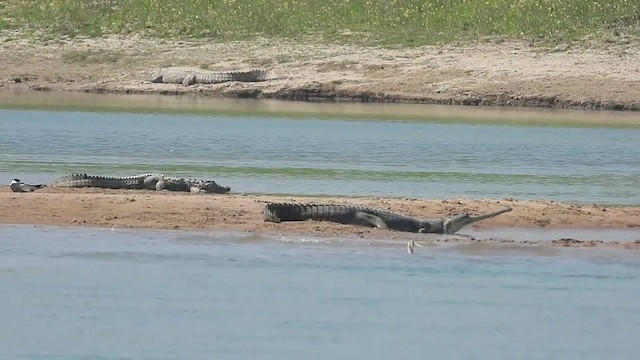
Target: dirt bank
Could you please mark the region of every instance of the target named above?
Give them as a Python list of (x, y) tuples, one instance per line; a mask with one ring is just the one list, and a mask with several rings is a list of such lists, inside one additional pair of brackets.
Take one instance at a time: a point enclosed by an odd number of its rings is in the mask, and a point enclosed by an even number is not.
[[(262, 39), (249, 42), (214, 43), (208, 42), (180, 42), (118, 36), (95, 39), (55, 39), (43, 42), (28, 41), (17, 32), (0, 32), (3, 65), (0, 69), (0, 89), (41, 91), (56, 90), (94, 92), (128, 93), (191, 94), (232, 97), (371, 102), (410, 102), (415, 103), (595, 109), (640, 110), (640, 47), (636, 39), (619, 39), (598, 45), (544, 47), (525, 42), (487, 42), (468, 45), (427, 46), (407, 49), (393, 49), (344, 45), (306, 44)], [(272, 70), (274, 80), (258, 83), (230, 83), (184, 87), (180, 85), (152, 84), (145, 81), (157, 67), (170, 65), (193, 66), (216, 70), (264, 67)]]
[[(596, 205), (580, 205), (560, 203), (550, 201), (476, 200), (455, 199), (449, 200), (420, 200), (414, 199), (306, 197), (232, 194), (228, 195), (204, 195), (134, 190), (75, 189), (57, 189), (49, 188), (33, 193), (11, 193), (7, 186), (0, 186), (0, 224), (26, 224), (167, 229), (203, 229), (245, 231), (260, 233), (289, 233), (340, 236), (380, 237), (406, 240), (416, 234), (402, 233), (315, 221), (276, 223), (264, 222), (262, 212), (265, 203), (282, 201), (360, 204), (385, 209), (423, 218), (441, 218), (462, 212), (483, 213), (509, 206), (513, 208), (512, 212), (478, 223), (479, 228), (511, 227), (542, 228), (634, 228), (640, 226), (640, 207), (612, 207)], [(605, 246), (597, 239), (559, 240), (554, 246)], [(610, 243), (606, 245), (640, 250), (640, 239), (620, 239), (625, 241)]]

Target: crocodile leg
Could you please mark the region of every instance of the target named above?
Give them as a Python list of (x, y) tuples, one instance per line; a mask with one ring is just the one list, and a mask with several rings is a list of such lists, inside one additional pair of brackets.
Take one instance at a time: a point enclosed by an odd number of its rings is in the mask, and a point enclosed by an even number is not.
[(185, 77), (182, 83), (184, 86), (188, 86), (192, 85), (196, 83), (196, 77), (195, 73), (191, 73), (186, 76)]
[(366, 226), (371, 226), (379, 228), (388, 230), (388, 227), (385, 221), (381, 218), (372, 214), (365, 212), (357, 211), (354, 216), (357, 221), (362, 223)]
[(149, 81), (153, 83), (162, 83), (163, 81), (163, 75), (161, 73), (157, 73), (159, 74), (156, 74), (147, 81)]
[(195, 186), (191, 186), (190, 189), (190, 193), (195, 193), (193, 194), (200, 193), (206, 193), (206, 190), (200, 189), (199, 187)]

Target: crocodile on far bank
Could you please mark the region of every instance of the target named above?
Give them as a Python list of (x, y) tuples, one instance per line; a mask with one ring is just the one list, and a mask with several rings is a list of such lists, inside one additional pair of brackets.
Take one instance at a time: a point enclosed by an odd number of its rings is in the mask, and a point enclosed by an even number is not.
[(165, 67), (160, 69), (148, 80), (153, 83), (180, 84), (187, 86), (197, 84), (212, 84), (232, 81), (245, 82), (254, 82), (265, 81), (269, 79), (270, 70), (264, 69), (254, 69), (243, 71), (238, 70), (230, 71), (213, 71), (201, 69), (193, 67)]
[(513, 209), (509, 207), (484, 215), (474, 216), (464, 213), (444, 219), (420, 219), (384, 210), (360, 206), (348, 205), (300, 204), (292, 203), (270, 203), (264, 207), (264, 220), (271, 222), (314, 220), (329, 221), (344, 224), (374, 227), (404, 232), (420, 233), (453, 234), (467, 225), (511, 211)]
[(64, 175), (54, 180), (52, 187), (74, 188), (89, 187), (116, 189), (138, 189), (161, 190), (200, 193), (210, 193), (223, 194), (230, 191), (230, 187), (218, 185), (214, 180), (208, 180), (194, 179), (158, 174), (144, 174), (127, 177), (112, 177), (96, 176), (84, 174), (71, 174)]

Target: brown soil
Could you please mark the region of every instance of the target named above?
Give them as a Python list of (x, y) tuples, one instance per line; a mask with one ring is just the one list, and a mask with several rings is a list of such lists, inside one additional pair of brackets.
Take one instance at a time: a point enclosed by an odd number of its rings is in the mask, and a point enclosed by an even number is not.
[[(33, 193), (13, 193), (5, 186), (0, 186), (0, 224), (21, 224), (165, 229), (202, 229), (244, 231), (259, 233), (290, 233), (335, 236), (353, 236), (370, 238), (415, 239), (416, 234), (411, 234), (315, 221), (272, 223), (263, 221), (262, 212), (265, 203), (282, 201), (295, 202), (340, 203), (360, 204), (395, 211), (422, 218), (441, 218), (462, 212), (485, 213), (509, 206), (513, 208), (512, 212), (478, 223), (478, 228), (512, 227), (535, 228), (631, 228), (640, 227), (640, 207), (633, 207), (567, 204), (550, 201), (478, 200), (454, 199), (450, 200), (421, 200), (417, 199), (306, 197), (233, 194), (229, 195), (203, 195), (135, 190), (71, 189), (46, 188)], [(620, 239), (621, 241), (604, 243), (595, 239), (559, 239), (550, 245), (576, 247), (609, 246), (640, 250), (640, 239)], [(475, 241), (471, 238), (453, 240), (449, 238), (436, 241)], [(529, 244), (541, 243), (529, 240)], [(506, 241), (485, 239), (485, 241)]]
[[(55, 90), (126, 93), (193, 94), (232, 97), (373, 102), (406, 102), (448, 104), (596, 109), (640, 110), (640, 46), (635, 39), (614, 39), (601, 45), (561, 46), (550, 48), (523, 42), (487, 42), (468, 45), (428, 46), (405, 49), (392, 49), (346, 45), (305, 44), (261, 39), (249, 42), (214, 43), (208, 42), (177, 42), (118, 36), (95, 39), (52, 40), (47, 42), (33, 42), (16, 33), (0, 32), (2, 63), (0, 70), (0, 89), (19, 90)], [(157, 67), (169, 65), (194, 66), (217, 70), (226, 70), (264, 67), (272, 70), (273, 80), (257, 83), (228, 83), (187, 87), (168, 84), (152, 84), (145, 81)]]

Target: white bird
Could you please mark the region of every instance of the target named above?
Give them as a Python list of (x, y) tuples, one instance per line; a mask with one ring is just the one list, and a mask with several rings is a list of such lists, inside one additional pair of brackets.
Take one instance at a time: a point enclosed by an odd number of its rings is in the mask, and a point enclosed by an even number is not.
[(42, 184), (33, 185), (29, 184), (23, 183), (18, 179), (13, 179), (10, 184), (10, 189), (14, 192), (33, 192), (34, 190), (46, 187), (46, 185)]
[(410, 240), (407, 244), (407, 251), (410, 255), (411, 254), (414, 252), (414, 247), (416, 246), (421, 247), (423, 246), (413, 240)]

